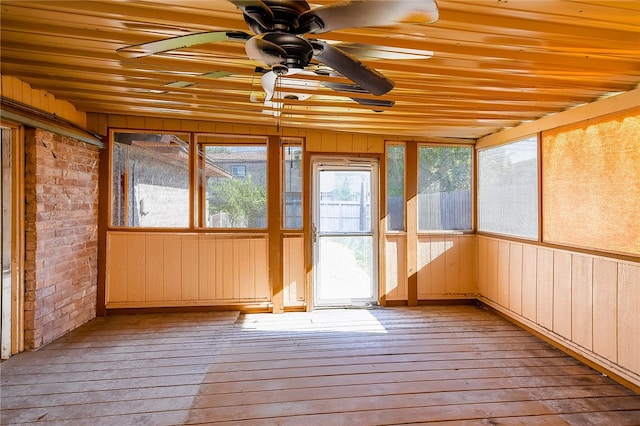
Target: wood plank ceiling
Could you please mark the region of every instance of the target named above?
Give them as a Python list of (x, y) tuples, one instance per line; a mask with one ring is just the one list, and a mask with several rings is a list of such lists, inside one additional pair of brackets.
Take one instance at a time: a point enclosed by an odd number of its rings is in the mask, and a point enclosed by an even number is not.
[[(232, 30), (249, 32), (241, 12), (224, 0), (48, 1), (1, 1), (1, 73), (18, 77), (38, 89), (45, 89), (83, 111), (270, 125), (278, 122), (284, 126), (412, 136), (466, 138), (473, 139), (616, 93), (636, 88), (640, 82), (640, 0), (438, 0), (440, 18), (432, 24), (406, 22), (392, 27), (339, 30), (315, 36), (325, 41), (383, 46), (392, 52), (410, 49), (422, 51), (413, 59), (384, 59), (379, 56), (361, 58), (364, 63), (376, 69), (395, 82), (395, 88), (379, 98), (395, 103), (392, 107), (378, 107), (379, 113), (350, 99), (353, 94), (335, 91), (320, 84), (307, 100), (286, 100), (279, 117), (265, 113), (264, 94), (256, 67), (261, 64), (248, 60), (242, 42), (212, 43), (136, 59), (127, 59), (117, 54), (115, 49), (173, 36), (210, 31)], [(322, 81), (349, 82), (341, 77), (324, 77)], [(331, 4), (331, 0), (314, 0), (312, 6)], [(378, 98), (364, 93), (360, 98)]]

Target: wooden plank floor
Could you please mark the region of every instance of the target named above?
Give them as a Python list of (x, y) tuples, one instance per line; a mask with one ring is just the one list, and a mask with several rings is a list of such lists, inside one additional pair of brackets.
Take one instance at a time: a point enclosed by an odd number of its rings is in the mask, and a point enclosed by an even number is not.
[(2, 424), (132, 425), (215, 424), (354, 425), (429, 423), (468, 425), (484, 424), (571, 425), (640, 425), (640, 396), (623, 387), (490, 312), (469, 306), (331, 310), (281, 315), (222, 313), (128, 316), (100, 318), (37, 352), (18, 355), (2, 364)]

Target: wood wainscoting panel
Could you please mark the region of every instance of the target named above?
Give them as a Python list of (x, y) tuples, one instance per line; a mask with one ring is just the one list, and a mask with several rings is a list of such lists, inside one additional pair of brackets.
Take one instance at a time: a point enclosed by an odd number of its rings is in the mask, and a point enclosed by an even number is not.
[(618, 328), (617, 332), (618, 336), (618, 361), (622, 366), (640, 374), (640, 314), (639, 310), (640, 304), (640, 265), (622, 264), (618, 264)]
[(117, 308), (195, 306), (202, 306), (237, 303), (269, 302), (271, 297), (268, 275), (267, 256), (267, 237), (262, 235), (233, 236), (208, 234), (186, 234), (155, 232), (126, 232), (116, 231), (108, 233), (108, 239), (106, 304), (108, 309)]
[(432, 235), (428, 236), (419, 236), (417, 253), (418, 257), (418, 298), (422, 300), (474, 298), (477, 293), (477, 289), (475, 277), (476, 273), (475, 269), (476, 261), (475, 235)]
[(385, 237), (385, 246), (383, 251), (385, 258), (385, 290), (386, 300), (407, 300), (408, 296), (407, 287), (406, 247), (406, 235), (402, 234), (387, 234)]
[(613, 362), (617, 362), (618, 358), (617, 353), (617, 336), (618, 324), (617, 320), (618, 304), (617, 280), (618, 266), (617, 262), (600, 258), (594, 258), (593, 267), (593, 351)]
[[(605, 257), (601, 255), (584, 253), (485, 236), (478, 236), (479, 299), (508, 316), (538, 332), (589, 361), (636, 387), (640, 386), (640, 316), (637, 311), (640, 304), (640, 263), (627, 260)], [(509, 294), (508, 302), (494, 290), (502, 288), (502, 273), (489, 273), (490, 270), (501, 271), (506, 269), (505, 264), (509, 266), (508, 282)], [(521, 294), (521, 300), (513, 296), (512, 292), (519, 287)], [(505, 244), (510, 245), (509, 251), (498, 248)], [(521, 275), (515, 272), (519, 267), (522, 271)]]
[(300, 306), (304, 304), (305, 300), (305, 279), (304, 246), (304, 239), (302, 235), (286, 236), (283, 239), (283, 281), (284, 301), (285, 307)]

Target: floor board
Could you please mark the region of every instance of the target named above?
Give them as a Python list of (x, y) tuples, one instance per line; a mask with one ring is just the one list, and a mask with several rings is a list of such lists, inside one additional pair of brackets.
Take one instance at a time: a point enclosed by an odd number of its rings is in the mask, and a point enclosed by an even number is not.
[(541, 340), (488, 311), (470, 306), (432, 306), (428, 307), (349, 310), (322, 310), (309, 313), (264, 314), (204, 313), (101, 317), (36, 352), (20, 354), (1, 364), (1, 424), (112, 425), (241, 424), (254, 425), (359, 425), (424, 423), (465, 425), (488, 424), (523, 425), (640, 425), (640, 396), (557, 350)]

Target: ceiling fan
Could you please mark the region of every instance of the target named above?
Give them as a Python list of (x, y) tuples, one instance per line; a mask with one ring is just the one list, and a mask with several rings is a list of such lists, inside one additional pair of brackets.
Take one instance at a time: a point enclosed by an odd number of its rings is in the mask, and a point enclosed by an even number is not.
[[(273, 95), (279, 77), (305, 73), (304, 69), (314, 60), (332, 69), (338, 74), (351, 80), (355, 84), (349, 86), (355, 93), (368, 93), (379, 96), (393, 89), (394, 83), (376, 70), (369, 67), (356, 58), (359, 49), (353, 48), (347, 50), (318, 39), (306, 36), (310, 34), (320, 34), (340, 29), (395, 25), (414, 13), (424, 15), (424, 23), (432, 23), (438, 19), (438, 10), (435, 0), (382, 0), (370, 1), (360, 0), (344, 1), (313, 8), (305, 0), (227, 0), (243, 12), (244, 19), (254, 35), (235, 31), (207, 32), (181, 36), (120, 48), (116, 53), (128, 58), (137, 58), (211, 42), (238, 41), (245, 43), (245, 50), (249, 59), (260, 62), (270, 68), (261, 80), (269, 101)], [(375, 104), (375, 100), (352, 98), (362, 104)], [(335, 90), (345, 90), (344, 85), (324, 84)]]

